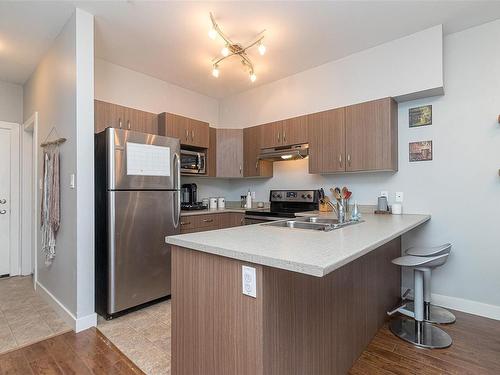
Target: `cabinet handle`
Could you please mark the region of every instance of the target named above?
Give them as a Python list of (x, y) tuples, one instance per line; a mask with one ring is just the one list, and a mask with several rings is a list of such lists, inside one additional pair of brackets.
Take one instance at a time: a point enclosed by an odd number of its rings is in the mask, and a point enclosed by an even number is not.
[(259, 160), (257, 160), (255, 166), (256, 171), (258, 171)]
[(118, 121), (119, 125), (120, 130), (122, 127), (122, 122), (120, 117)]
[(0, 214), (4, 215), (5, 214), (8, 212), (5, 210), (0, 210)]
[(280, 133), (278, 130), (278, 138), (277, 136), (278, 140), (278, 143), (280, 143)]
[(240, 223), (240, 225), (244, 225), (245, 219), (243, 218), (245, 217), (241, 218)]
[(6, 204), (7, 200), (6, 202), (6, 199), (0, 199), (0, 204)]
[(283, 142), (286, 142), (286, 132), (287, 131), (283, 130)]
[(191, 140), (194, 141), (194, 130), (191, 130)]
[(204, 219), (203, 222), (213, 222), (213, 219)]
[(351, 166), (351, 156), (349, 153), (347, 156), (348, 165)]
[(186, 137), (185, 138), (187, 142), (189, 138), (189, 133), (188, 129), (185, 130)]
[(240, 164), (239, 169), (239, 173), (241, 176), (242, 172), (242, 167)]
[(342, 166), (342, 154), (339, 154), (339, 166)]
[(127, 128), (130, 130), (131, 129), (130, 120), (127, 120)]
[(190, 222), (182, 222), (181, 220), (180, 225), (188, 225), (192, 223)]

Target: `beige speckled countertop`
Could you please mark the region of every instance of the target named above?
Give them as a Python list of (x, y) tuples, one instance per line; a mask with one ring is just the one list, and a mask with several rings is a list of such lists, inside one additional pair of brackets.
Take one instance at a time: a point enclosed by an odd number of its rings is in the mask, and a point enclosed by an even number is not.
[[(200, 251), (258, 264), (321, 277), (360, 257), (395, 238), (430, 220), (430, 215), (385, 215), (363, 214), (364, 222), (328, 232), (300, 229), (295, 229), (267, 226), (258, 224), (211, 231), (165, 237), (167, 243)], [(335, 216), (330, 213), (322, 213), (321, 216)]]

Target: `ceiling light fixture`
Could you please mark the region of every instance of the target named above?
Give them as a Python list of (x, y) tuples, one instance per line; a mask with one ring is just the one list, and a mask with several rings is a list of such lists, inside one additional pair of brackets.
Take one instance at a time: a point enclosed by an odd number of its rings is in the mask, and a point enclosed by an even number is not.
[(222, 57), (217, 57), (212, 60), (213, 67), (212, 74), (216, 79), (219, 75), (219, 64), (227, 58), (234, 56), (241, 58), (241, 62), (248, 71), (251, 82), (255, 82), (257, 78), (253, 63), (247, 53), (247, 50), (254, 46), (258, 45), (258, 50), (260, 55), (264, 55), (266, 51), (266, 47), (263, 43), (264, 35), (265, 30), (264, 30), (258, 34), (254, 41), (245, 46), (234, 42), (224, 34), (219, 26), (216, 22), (212, 13), (210, 13), (210, 18), (212, 23), (212, 27), (208, 34), (211, 39), (216, 39), (217, 35), (221, 37), (225, 44), (225, 45), (221, 50)]

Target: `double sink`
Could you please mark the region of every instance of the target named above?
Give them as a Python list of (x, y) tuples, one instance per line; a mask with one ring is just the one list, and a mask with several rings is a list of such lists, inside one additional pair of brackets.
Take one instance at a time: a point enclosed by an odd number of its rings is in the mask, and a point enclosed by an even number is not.
[(277, 221), (261, 224), (267, 226), (271, 226), (287, 228), (306, 229), (312, 230), (327, 231), (331, 231), (337, 229), (339, 229), (343, 227), (360, 223), (362, 220), (357, 221), (351, 220), (341, 223), (336, 219), (332, 218), (310, 217), (303, 217), (301, 218), (296, 218), (287, 220)]

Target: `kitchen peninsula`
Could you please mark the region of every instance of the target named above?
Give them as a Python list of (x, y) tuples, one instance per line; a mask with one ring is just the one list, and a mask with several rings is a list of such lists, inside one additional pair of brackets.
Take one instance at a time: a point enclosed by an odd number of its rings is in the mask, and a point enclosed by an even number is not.
[[(428, 221), (429, 215), (376, 215), (368, 214), (363, 216), (364, 222), (328, 232), (300, 229), (282, 228), (259, 224), (220, 230), (166, 237), (166, 242), (172, 245), (172, 374), (253, 374), (345, 374), (383, 323), (388, 309), (394, 306), (400, 296), (401, 270), (390, 262), (401, 253), (401, 235)], [(256, 298), (242, 294), (242, 265), (255, 268)]]

